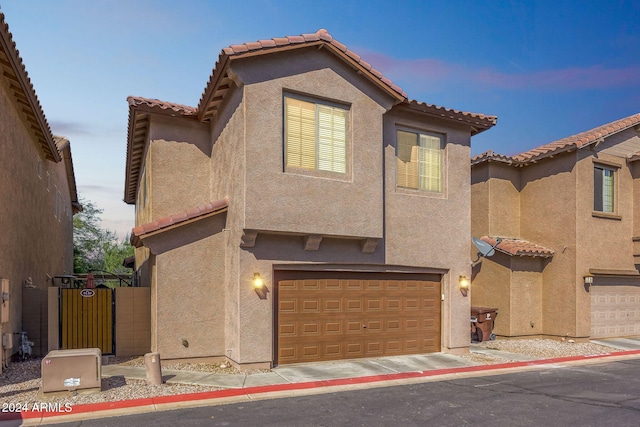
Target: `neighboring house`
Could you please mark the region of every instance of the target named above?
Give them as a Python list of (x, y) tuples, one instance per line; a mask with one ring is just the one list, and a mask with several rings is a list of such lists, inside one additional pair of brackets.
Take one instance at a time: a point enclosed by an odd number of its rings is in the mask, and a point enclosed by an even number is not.
[[(469, 351), (469, 301), (459, 290), (460, 276), (470, 276), (468, 244), (470, 232), (470, 137), (495, 125), (496, 117), (462, 112), (408, 100), (403, 91), (322, 29), (316, 33), (234, 45), (222, 51), (197, 108), (151, 99), (130, 97), (125, 202), (136, 205), (136, 225), (132, 235), (140, 284), (151, 287), (151, 347), (165, 359), (224, 357), (242, 367), (413, 353)], [(131, 339), (144, 338), (145, 331), (133, 331)]]
[(472, 290), (472, 305), (494, 307), (499, 309), (494, 333), (505, 336), (537, 335), (584, 338), (640, 335), (640, 191), (640, 113), (576, 135), (553, 142), (515, 156), (505, 156), (488, 152), (472, 158), (472, 234), (493, 245), (502, 238), (495, 255), (484, 259), (474, 267)]
[[(2, 207), (0, 218), (0, 275), (6, 300), (0, 308), (2, 319), (2, 333), (11, 335), (24, 330), (34, 344), (34, 354), (48, 351), (46, 288), (53, 285), (52, 277), (73, 273), (72, 215), (81, 209), (78, 203), (69, 141), (62, 137), (53, 136), (1, 11), (0, 13), (0, 67), (2, 71), (0, 78), (0, 159), (4, 160), (0, 172), (0, 203)], [(3, 350), (3, 359), (7, 360), (18, 348), (18, 336), (14, 335), (13, 348)]]

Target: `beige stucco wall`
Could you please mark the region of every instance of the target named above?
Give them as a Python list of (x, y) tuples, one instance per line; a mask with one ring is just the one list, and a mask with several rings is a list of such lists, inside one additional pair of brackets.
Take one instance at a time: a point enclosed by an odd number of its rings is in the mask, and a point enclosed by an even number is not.
[(576, 173), (575, 169), (576, 153), (572, 152), (522, 168), (521, 213), (521, 237), (535, 243), (553, 249), (555, 253), (552, 260), (543, 271), (543, 305), (542, 310), (544, 319), (553, 319), (553, 322), (545, 322), (543, 328), (545, 334), (560, 336), (579, 336), (576, 327), (577, 294), (575, 257), (576, 249)]
[(115, 305), (116, 309), (115, 318), (115, 342), (116, 356), (121, 357), (144, 355), (151, 350), (150, 335), (151, 326), (150, 303), (150, 287), (121, 287), (115, 289)]
[(511, 278), (510, 261), (509, 256), (499, 252), (489, 258), (484, 258), (479, 262), (474, 265), (470, 292), (471, 306), (475, 307), (498, 308), (498, 314), (494, 323), (494, 333), (497, 335), (509, 336), (511, 334), (512, 316), (513, 310), (512, 310), (510, 294), (511, 288)]
[[(470, 298), (459, 291), (459, 276), (471, 277), (471, 273), (468, 244), (471, 231), (470, 168), (468, 160), (470, 155), (470, 134), (467, 128), (458, 128), (440, 120), (425, 117), (420, 114), (397, 107), (384, 117), (385, 189), (385, 262), (392, 265), (396, 264), (434, 268), (444, 272), (443, 287), (444, 300), (442, 313), (443, 349), (454, 351), (460, 348), (469, 348), (469, 332)], [(398, 127), (407, 127), (444, 135), (443, 192), (439, 194), (404, 189), (396, 187), (396, 167), (397, 163), (395, 151), (396, 131)]]
[(472, 189), (472, 235), (477, 238), (485, 235), (503, 237), (516, 237), (520, 235), (520, 171), (508, 165), (497, 162), (485, 162), (473, 167), (471, 175)]
[[(331, 54), (315, 49), (288, 55), (272, 55), (234, 65), (233, 69), (244, 83), (243, 104), (245, 108), (246, 174), (245, 228), (343, 236), (382, 237), (382, 162), (380, 146), (382, 139), (382, 115), (390, 105), (390, 100), (381, 106), (374, 97), (378, 95), (372, 86), (364, 85), (357, 86), (353, 79), (354, 73)], [(287, 91), (348, 105), (350, 109), (347, 146), (348, 158), (347, 173), (324, 177), (309, 176), (307, 171), (294, 169), (283, 172), (283, 97)]]
[(155, 266), (152, 283), (151, 332), (151, 349), (160, 353), (164, 359), (194, 358), (224, 355), (225, 290), (224, 247), (226, 237), (223, 231), (225, 224), (225, 214), (203, 219), (164, 233), (161, 238), (150, 237), (146, 242), (154, 254), (153, 259)]
[[(602, 269), (636, 271), (633, 254), (634, 218), (634, 181), (630, 167), (625, 158), (610, 155), (598, 150), (596, 156), (585, 150), (577, 166), (579, 176), (577, 194), (585, 196), (578, 197), (577, 214), (576, 286), (576, 292), (578, 296), (578, 306), (577, 327), (581, 336), (591, 334), (590, 322), (591, 298), (583, 284), (583, 277), (591, 269)], [(593, 167), (598, 161), (602, 164), (619, 166), (615, 175), (615, 201), (616, 211), (614, 217), (604, 217), (593, 213)], [(607, 143), (603, 146), (598, 148), (606, 149)]]
[[(521, 336), (542, 334), (544, 330), (542, 311), (543, 301), (542, 297), (543, 293), (543, 279), (542, 272), (546, 262), (543, 258), (523, 257), (510, 257), (511, 285), (510, 283), (509, 297), (512, 309), (510, 314), (509, 325), (509, 336)], [(553, 322), (553, 319), (548, 319), (549, 322)]]
[[(19, 115), (12, 100), (8, 97), (4, 79), (0, 79), (0, 157), (5, 160), (0, 171), (0, 202), (2, 209), (0, 216), (0, 228), (2, 235), (0, 242), (0, 277), (10, 281), (10, 321), (2, 325), (2, 333), (14, 333), (23, 329), (21, 304), (23, 287), (27, 279), (31, 278), (33, 285), (40, 289), (45, 289), (52, 284), (48, 277), (64, 274), (70, 274), (73, 270), (72, 231), (72, 210), (69, 190), (63, 161), (56, 163), (46, 159), (40, 146), (27, 131), (27, 125)], [(60, 192), (63, 208), (59, 220), (54, 214), (56, 192)], [(42, 175), (38, 177), (38, 161), (42, 162)], [(49, 187), (47, 190), (47, 173), (49, 177)], [(17, 352), (16, 344), (11, 352)]]

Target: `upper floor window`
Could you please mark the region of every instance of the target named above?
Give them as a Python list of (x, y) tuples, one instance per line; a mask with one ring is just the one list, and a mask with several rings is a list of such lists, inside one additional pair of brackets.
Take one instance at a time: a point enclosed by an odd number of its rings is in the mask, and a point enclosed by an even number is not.
[(289, 167), (335, 172), (345, 174), (347, 170), (347, 126), (348, 110), (335, 106), (288, 97), (285, 98), (285, 165)]
[(442, 192), (442, 171), (443, 157), (442, 153), (443, 141), (442, 135), (415, 132), (409, 131), (397, 130), (397, 149), (396, 153), (397, 161), (397, 185), (401, 187), (436, 192)]
[(594, 165), (594, 211), (606, 213), (615, 213), (615, 169), (610, 167), (599, 165)]

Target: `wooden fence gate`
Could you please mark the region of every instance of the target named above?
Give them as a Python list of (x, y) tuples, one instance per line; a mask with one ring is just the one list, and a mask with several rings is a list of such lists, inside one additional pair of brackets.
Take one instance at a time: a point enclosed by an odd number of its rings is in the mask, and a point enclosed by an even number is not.
[(99, 348), (103, 354), (115, 354), (114, 339), (114, 320), (115, 302), (113, 289), (79, 289), (59, 288), (60, 335), (60, 349)]

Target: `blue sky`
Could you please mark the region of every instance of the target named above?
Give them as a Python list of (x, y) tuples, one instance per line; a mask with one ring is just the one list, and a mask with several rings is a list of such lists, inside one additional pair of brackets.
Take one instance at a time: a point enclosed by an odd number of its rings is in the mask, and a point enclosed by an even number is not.
[(411, 99), (461, 110), (498, 115), (498, 126), (472, 139), (472, 155), (489, 150), (511, 155), (640, 112), (640, 1), (341, 1), (83, 0), (0, 0), (0, 5), (53, 132), (70, 138), (79, 194), (104, 209), (102, 225), (123, 237), (133, 226), (134, 210), (123, 202), (128, 108), (125, 97), (135, 95), (196, 106), (221, 49), (231, 44), (315, 32), (322, 27), (405, 90)]

